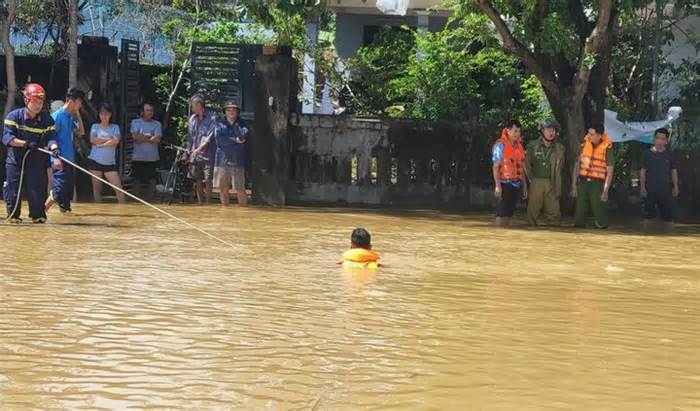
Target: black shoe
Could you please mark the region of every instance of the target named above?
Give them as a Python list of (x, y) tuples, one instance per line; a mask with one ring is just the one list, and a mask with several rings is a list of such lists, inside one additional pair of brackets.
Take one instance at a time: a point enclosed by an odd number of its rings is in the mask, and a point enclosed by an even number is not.
[(32, 218), (32, 223), (35, 224), (42, 224), (46, 223), (47, 219), (44, 217), (41, 217), (37, 218)]

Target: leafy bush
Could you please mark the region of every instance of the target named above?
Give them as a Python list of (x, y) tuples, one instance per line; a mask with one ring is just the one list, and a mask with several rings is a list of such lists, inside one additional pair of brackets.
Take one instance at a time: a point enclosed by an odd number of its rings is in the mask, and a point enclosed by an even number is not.
[(376, 115), (429, 120), (449, 120), (478, 122), (496, 126), (510, 117), (516, 117), (525, 123), (526, 128), (534, 129), (541, 119), (549, 114), (541, 86), (535, 77), (526, 75), (516, 59), (503, 52), (484, 18), (475, 17), (463, 20), (459, 26), (435, 33), (413, 31), (405, 27), (399, 30), (387, 27), (380, 32), (372, 44), (359, 50), (355, 58), (350, 61), (353, 90), (359, 114)]

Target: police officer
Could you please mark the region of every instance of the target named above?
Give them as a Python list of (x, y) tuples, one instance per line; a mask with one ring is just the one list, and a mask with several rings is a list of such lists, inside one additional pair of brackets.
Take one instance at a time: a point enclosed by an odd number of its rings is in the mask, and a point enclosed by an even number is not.
[[(6, 163), (6, 180), (3, 187), (8, 217), (11, 223), (21, 223), (21, 202), (20, 193), (25, 194), (29, 204), (29, 216), (33, 223), (46, 223), (45, 203), (47, 196), (47, 169), (50, 165), (50, 156), (38, 150), (47, 146), (54, 154), (58, 155), (54, 122), (48, 111), (44, 110), (44, 104), (46, 93), (42, 86), (38, 84), (28, 84), (23, 91), (25, 107), (10, 112), (4, 121), (4, 130), (2, 141), (8, 148)], [(61, 161), (57, 157), (53, 164), (58, 170), (62, 167)], [(19, 186), (22, 179), (22, 187)]]
[(560, 204), (562, 173), (565, 156), (565, 147), (556, 141), (558, 125), (554, 119), (548, 119), (540, 124), (540, 138), (531, 142), (528, 146), (525, 159), (525, 167), (529, 182), (529, 199), (527, 211), (529, 225), (549, 225), (558, 226), (560, 222)]

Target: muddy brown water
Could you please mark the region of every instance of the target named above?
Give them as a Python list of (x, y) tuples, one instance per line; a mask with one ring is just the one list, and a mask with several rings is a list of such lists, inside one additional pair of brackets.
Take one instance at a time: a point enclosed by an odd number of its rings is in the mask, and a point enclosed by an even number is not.
[[(493, 229), (486, 215), (457, 216), (430, 212), (403, 213), (351, 210), (168, 207), (172, 212), (237, 245), (231, 249), (138, 205), (75, 205), (76, 215), (64, 216), (52, 211), (47, 226), (0, 226), (0, 409), (373, 409), (649, 409), (700, 409), (700, 229), (681, 226), (676, 234), (650, 237), (634, 230), (593, 231)], [(333, 264), (347, 245), (350, 230), (357, 225), (367, 227), (387, 266), (378, 272), (346, 272)]]

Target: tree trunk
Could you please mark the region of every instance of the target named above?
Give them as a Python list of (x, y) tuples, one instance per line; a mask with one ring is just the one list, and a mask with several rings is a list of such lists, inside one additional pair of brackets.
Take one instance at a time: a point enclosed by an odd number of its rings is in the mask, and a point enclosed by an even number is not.
[(601, 47), (600, 52), (597, 57), (596, 64), (592, 69), (590, 80), (587, 87), (587, 91), (583, 101), (584, 105), (584, 114), (587, 124), (595, 124), (604, 125), (604, 120), (605, 98), (607, 93), (610, 80), (611, 65), (613, 45), (616, 41), (617, 29), (617, 24), (619, 13), (617, 10), (613, 10), (608, 29), (602, 36)]
[(569, 200), (569, 194), (571, 187), (571, 179), (575, 164), (578, 158), (582, 138), (585, 134), (586, 120), (582, 103), (581, 98), (569, 93), (562, 93), (562, 98), (558, 98), (548, 93), (546, 93), (553, 112), (560, 125), (560, 131), (559, 136), (560, 140), (566, 149), (565, 163), (563, 168), (562, 183), (562, 199), (563, 211), (572, 210), (573, 202)]
[(77, 0), (69, 0), (69, 19), (68, 46), (69, 68), (69, 87), (77, 87), (78, 67), (77, 33), (78, 8)]
[(4, 21), (0, 21), (0, 41), (4, 50), (6, 67), (7, 87), (7, 95), (2, 118), (4, 119), (7, 115), (14, 107), (15, 98), (17, 91), (17, 87), (15, 67), (15, 51), (10, 41), (10, 30), (15, 20), (18, 4), (18, 0), (9, 0), (7, 6), (8, 13)]
[[(188, 65), (189, 65), (190, 58), (188, 56), (183, 63), (176, 81), (168, 97), (168, 102), (167, 100), (164, 116), (163, 127), (167, 128), (169, 124), (171, 110), (181, 84)], [(192, 46), (190, 46), (190, 54), (192, 50)]]
[[(170, 112), (179, 88), (182, 81), (188, 65), (189, 65), (193, 49), (194, 38), (191, 38), (189, 46), (188, 53), (180, 69), (180, 72), (168, 98), (165, 110), (164, 117), (163, 127), (167, 129), (170, 119)], [(195, 0), (195, 18), (194, 27), (197, 27), (199, 24), (200, 0)], [(173, 68), (175, 67), (175, 63), (173, 61)]]

